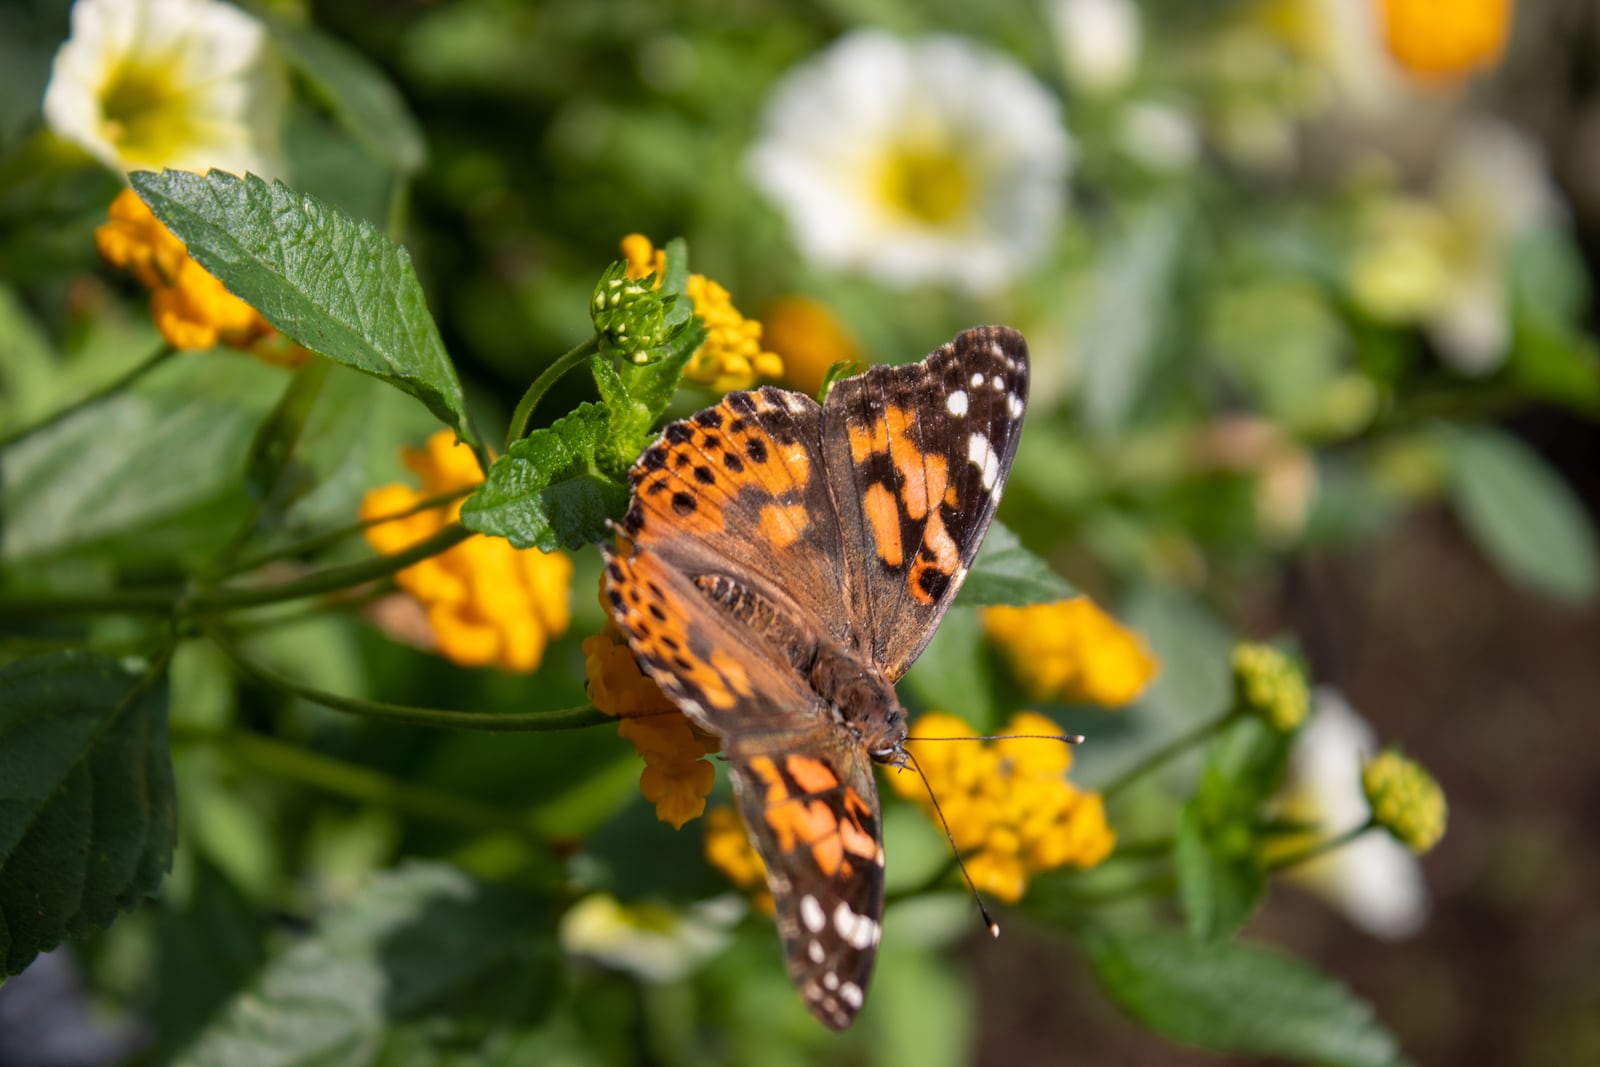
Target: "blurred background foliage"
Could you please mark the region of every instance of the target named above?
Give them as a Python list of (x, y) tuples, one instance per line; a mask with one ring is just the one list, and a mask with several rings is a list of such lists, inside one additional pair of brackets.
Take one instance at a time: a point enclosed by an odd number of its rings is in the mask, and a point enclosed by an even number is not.
[[(1325, 704), (1349, 705), (1434, 771), (1452, 805), (1451, 833), (1425, 863), (1427, 890), (1388, 926), (1278, 882), (1246, 929), (1342, 977), (1420, 1062), (1587, 1062), (1600, 1056), (1600, 874), (1591, 812), (1600, 747), (1583, 724), (1600, 691), (1596, 509), (1600, 370), (1591, 279), (1600, 249), (1600, 13), (1583, 0), (1418, 5), (1306, 0), (720, 3), (290, 0), (246, 8), (270, 23), (292, 71), (279, 177), (404, 241), (478, 421), (495, 440), (529, 381), (590, 332), (589, 294), (625, 233), (686, 237), (694, 269), (724, 284), (786, 362), (786, 383), (813, 391), (833, 358), (905, 363), (976, 322), (1009, 322), (1028, 336), (1036, 369), (1029, 419), (1001, 516), (1026, 544), (1141, 635), (1162, 665), (1157, 683), (1122, 712), (1034, 699), (960, 607), (900, 692), (990, 730), (1027, 705), (1088, 736), (1073, 775), (1094, 789), (1229, 705), (1229, 650), (1239, 637), (1288, 639)], [(843, 1039), (807, 1019), (780, 968), (769, 919), (717, 912), (727, 882), (703, 861), (700, 823), (674, 833), (636, 793), (637, 757), (607, 729), (505, 737), (367, 723), (235, 678), (211, 646), (186, 642), (172, 663), (171, 737), (181, 816), (176, 864), (157, 901), (0, 988), (0, 1064), (223, 1062), (248, 982), (306, 991), (330, 1041), (282, 1062), (355, 1062), (380, 1040), (383, 1062), (623, 1063), (628, 1062), (1222, 1062), (1149, 1036), (1093, 991), (1094, 948), (1059, 936), (1073, 894), (1117, 889), (1117, 881), (1039, 887), (991, 944), (960, 895), (924, 893), (891, 908), (869, 1014)], [(775, 105), (796, 71), (867, 26), (907, 41), (956, 34), (1025, 77), (1061, 152), (1035, 163), (1060, 181), (1045, 207), (1001, 195), (994, 230), (1023, 248), (982, 279), (959, 242), (889, 267), (868, 251), (827, 252), (806, 207), (765, 179), (760, 150), (804, 154)], [(212, 557), (251, 505), (237, 474), (285, 379), (282, 370), (222, 352), (170, 362), (123, 394), (8, 449), (0, 495), (6, 590), (99, 589), (112, 574), (160, 582)], [(119, 183), (45, 134), (40, 108), (69, 4), (37, 0), (0, 9), (0, 416), (7, 435), (118, 378), (160, 343), (133, 284), (96, 260), (93, 236)], [(595, 553), (575, 553), (571, 628), (532, 676), (457, 667), (406, 641), (384, 606), (257, 618), (245, 640), (253, 657), (314, 688), (421, 706), (524, 712), (585, 701), (583, 637), (601, 628)], [(368, 489), (406, 477), (396, 455), (435, 427), (421, 407), (377, 382), (336, 368), (306, 433), (304, 482), (263, 547), (353, 520)], [(586, 915), (600, 942), (561, 955), (547, 904), (572, 877), (625, 903), (662, 907), (660, 920)], [(137, 651), (148, 634), (136, 620), (31, 620), (0, 637), (9, 657), (66, 642)], [(1189, 758), (1111, 811), (1123, 844), (1158, 838), (1203, 770)], [(943, 840), (909, 805), (889, 805), (890, 892), (922, 885), (946, 863)], [(816, 112), (841, 140), (873, 137), (869, 79), (859, 102)], [(407, 964), (427, 936), (450, 937), (470, 971), (444, 976)], [(1438, 7), (1482, 20), (1406, 36), (1404, 10)], [(387, 960), (399, 986), (381, 1012), (355, 959)], [(1009, 165), (1000, 131), (973, 155), (972, 183)], [(570, 375), (539, 409), (550, 417), (593, 395)], [(677, 399), (680, 415), (713, 398), (690, 386)], [(1117, 906), (1148, 917), (1162, 907), (1137, 894)], [(379, 1039), (365, 1019), (404, 1018)], [(71, 1030), (63, 1059), (39, 1056)]]

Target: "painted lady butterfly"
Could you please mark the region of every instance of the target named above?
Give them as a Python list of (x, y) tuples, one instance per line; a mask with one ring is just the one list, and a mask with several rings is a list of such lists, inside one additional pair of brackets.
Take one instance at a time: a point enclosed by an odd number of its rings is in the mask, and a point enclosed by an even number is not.
[(836, 384), (824, 403), (774, 387), (731, 393), (715, 406), (669, 426), (631, 469), (632, 499), (615, 548), (606, 547), (606, 596), (642, 667), (693, 721), (721, 738), (745, 820), (767, 868), (789, 972), (813, 1014), (835, 1030), (848, 1026), (861, 1009), (881, 933), (884, 881), (879, 801), (870, 764), (905, 765), (906, 716), (892, 689), (930, 639), (973, 562), (1002, 492), (1020, 436), (1030, 374), (1025, 341), (1011, 328), (994, 326), (967, 330), (917, 364), (877, 367)]

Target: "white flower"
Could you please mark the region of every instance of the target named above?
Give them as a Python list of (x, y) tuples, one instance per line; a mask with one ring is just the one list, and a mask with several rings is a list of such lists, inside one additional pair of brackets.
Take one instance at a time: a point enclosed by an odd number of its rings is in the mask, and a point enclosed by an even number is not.
[(46, 121), (59, 137), (78, 145), (109, 166), (120, 171), (169, 168), (200, 171), (210, 168), (272, 176), (282, 172), (278, 141), (284, 108), (285, 74), (264, 25), (233, 6), (213, 0), (77, 0), (71, 14), (71, 35), (57, 52), (43, 104)]
[[(1379, 938), (1400, 939), (1416, 933), (1427, 919), (1430, 902), (1417, 858), (1388, 834), (1372, 830), (1334, 851), (1289, 869), (1286, 876), (1325, 897), (1359, 926)], [(1339, 834), (1366, 822), (1371, 812), (1361, 784), (1362, 759), (1377, 749), (1374, 732), (1337, 691), (1321, 686), (1314, 694), (1315, 712), (1296, 737), (1283, 813), (1298, 820), (1315, 821), (1323, 835)]]
[(559, 941), (569, 954), (589, 957), (616, 969), (627, 971), (649, 982), (663, 983), (678, 980), (724, 948), (730, 939), (730, 930), (746, 910), (743, 898), (730, 894), (681, 910), (650, 903), (624, 904), (606, 893), (594, 893), (577, 902), (560, 920)]
[(1505, 359), (1511, 339), (1508, 266), (1516, 240), (1558, 216), (1558, 203), (1537, 148), (1524, 135), (1500, 121), (1481, 119), (1463, 126), (1440, 160), (1430, 197), (1404, 196), (1382, 200), (1369, 210), (1348, 271), (1354, 299), (1376, 317), (1399, 323), (1416, 322), (1424, 326), (1443, 359), (1462, 375), (1491, 374)]
[(1107, 94), (1122, 88), (1132, 77), (1137, 67), (1141, 48), (1142, 29), (1138, 6), (1131, 0), (1049, 0), (1046, 13), (1052, 28), (1056, 48), (1068, 82), (1074, 88), (1087, 94)]
[(1051, 243), (1063, 202), (1071, 147), (1054, 97), (1009, 58), (959, 37), (934, 37), (911, 43), (879, 31), (857, 31), (783, 77), (766, 105), (761, 134), (746, 158), (751, 178), (781, 209), (803, 254), (827, 268), (861, 269), (894, 286), (946, 281), (976, 292), (996, 289), (1036, 260)]

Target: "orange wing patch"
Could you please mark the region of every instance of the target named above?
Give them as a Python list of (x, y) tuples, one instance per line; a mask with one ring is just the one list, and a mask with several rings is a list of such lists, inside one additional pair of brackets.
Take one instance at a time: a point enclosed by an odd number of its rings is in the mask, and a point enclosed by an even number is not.
[(691, 690), (713, 708), (726, 710), (753, 694), (747, 670), (734, 654), (719, 650), (706, 659), (692, 652), (687, 619), (683, 613), (671, 609), (661, 585), (650, 575), (651, 557), (638, 554), (631, 543), (619, 538), (617, 551), (608, 554), (606, 581), (607, 596), (618, 624), (625, 630), (636, 653), (653, 669), (652, 676), (670, 692), (675, 688)]
[(912, 598), (925, 605), (935, 604), (939, 592), (960, 567), (960, 552), (939, 511), (939, 505), (956, 506), (956, 493), (950, 477), (948, 457), (922, 451), (910, 433), (912, 414), (905, 408), (889, 405), (880, 419), (866, 426), (851, 426), (848, 430), (852, 460), (864, 467), (875, 457), (887, 456), (903, 486), (897, 501), (883, 484), (874, 484), (864, 493), (863, 508), (879, 558), (889, 567), (899, 567), (904, 561), (901, 514), (914, 523), (924, 523), (921, 549), (911, 566), (909, 581)]
[[(852, 787), (844, 787), (840, 812), (819, 795), (840, 788), (839, 777), (821, 760), (799, 755), (784, 756), (782, 772), (770, 756), (757, 756), (750, 760), (749, 768), (765, 787), (763, 820), (775, 837), (780, 851), (788, 853), (804, 845), (823, 874), (830, 878), (855, 872), (850, 857), (882, 864), (882, 850), (861, 820), (871, 818), (871, 808)], [(799, 794), (792, 793), (788, 781), (799, 787)]]

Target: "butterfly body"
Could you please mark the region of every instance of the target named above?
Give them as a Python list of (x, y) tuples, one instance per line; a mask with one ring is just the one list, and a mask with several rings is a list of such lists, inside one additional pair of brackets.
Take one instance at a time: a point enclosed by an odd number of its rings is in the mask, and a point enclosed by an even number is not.
[(1019, 437), (1029, 381), (1026, 347), (1019, 333), (1004, 326), (968, 330), (918, 364), (879, 367), (837, 383), (825, 403), (772, 387), (728, 394), (720, 404), (669, 426), (631, 471), (633, 495), (615, 547), (606, 547), (606, 596), (642, 667), (695, 723), (721, 738), (742, 813), (767, 868), (789, 973), (814, 1015), (840, 1030), (860, 1011), (881, 933), (884, 855), (873, 763), (905, 765), (906, 715), (892, 687), (926, 645), (964, 578), (992, 518)]

